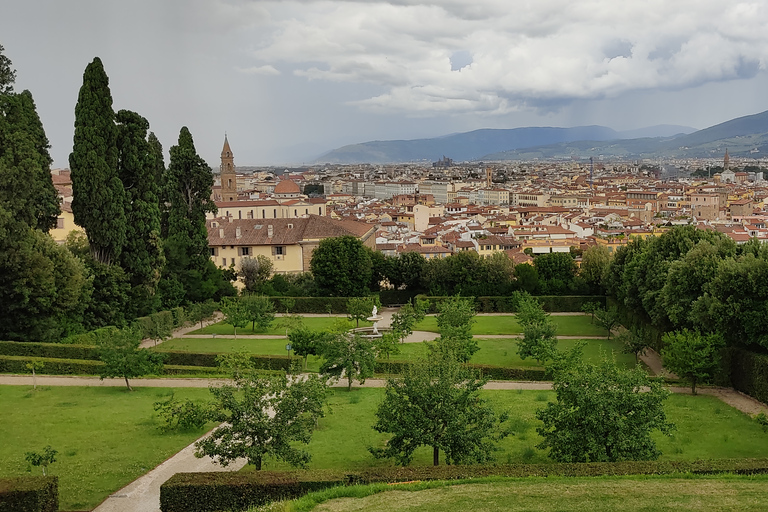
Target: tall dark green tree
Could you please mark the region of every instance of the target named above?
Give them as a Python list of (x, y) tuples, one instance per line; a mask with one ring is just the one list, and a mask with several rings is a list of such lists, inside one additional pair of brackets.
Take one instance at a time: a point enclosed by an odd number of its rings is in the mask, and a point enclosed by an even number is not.
[(206, 213), (218, 211), (211, 197), (213, 175), (211, 169), (196, 151), (192, 136), (187, 127), (182, 127), (177, 144), (170, 149), (170, 163), (165, 175), (165, 199), (169, 202), (167, 236), (164, 247), (166, 256), (165, 287), (163, 293), (164, 306), (173, 306), (181, 302), (199, 302), (215, 297), (220, 291), (221, 274), (210, 260), (205, 219)]
[(126, 273), (131, 286), (129, 316), (143, 316), (152, 312), (159, 304), (156, 292), (164, 260), (160, 236), (160, 215), (157, 178), (157, 156), (146, 137), (149, 125), (146, 119), (131, 111), (122, 110), (117, 113), (116, 119), (118, 124), (119, 177), (126, 191), (126, 243), (120, 257), (120, 263)]
[(13, 85), (15, 82), (16, 72), (12, 67), (11, 60), (3, 54), (4, 50), (3, 46), (0, 44), (0, 94), (11, 94), (13, 91)]
[(372, 264), (369, 252), (360, 240), (352, 236), (343, 236), (323, 239), (313, 253), (310, 264), (312, 273), (318, 286), (324, 294), (331, 296), (356, 297), (367, 295), (372, 273)]
[(72, 208), (75, 222), (85, 229), (93, 258), (100, 263), (110, 264), (119, 257), (126, 239), (125, 192), (118, 174), (117, 130), (108, 78), (100, 60), (97, 56), (86, 68), (75, 111), (75, 129), (73, 150), (69, 158), (73, 192)]

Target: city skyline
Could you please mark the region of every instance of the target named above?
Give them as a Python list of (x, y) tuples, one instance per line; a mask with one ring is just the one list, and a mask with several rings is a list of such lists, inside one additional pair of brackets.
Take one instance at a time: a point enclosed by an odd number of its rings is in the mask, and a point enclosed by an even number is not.
[(132, 109), (147, 118), (167, 153), (182, 126), (189, 126), (200, 154), (216, 169), (226, 131), (238, 165), (299, 164), (342, 145), (377, 140), (428, 138), (482, 128), (601, 125), (624, 131), (659, 124), (678, 124), (700, 129), (737, 117), (768, 110), (766, 61), (768, 8), (757, 2), (649, 2), (627, 5), (598, 0), (589, 3), (552, 0), (535, 3), (398, 0), (385, 2), (343, 1), (225, 1), (109, 2), (43, 0), (39, 2), (4, 2), (0, 41), (17, 72), (16, 90), (31, 90), (51, 144), (55, 167), (66, 167), (72, 144), (74, 109), (85, 66), (98, 55), (109, 75), (115, 110)]

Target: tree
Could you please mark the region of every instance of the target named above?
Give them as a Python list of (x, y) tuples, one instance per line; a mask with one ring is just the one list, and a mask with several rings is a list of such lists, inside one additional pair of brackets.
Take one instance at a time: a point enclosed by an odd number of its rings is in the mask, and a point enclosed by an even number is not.
[(141, 340), (138, 332), (133, 329), (111, 329), (104, 331), (99, 341), (100, 359), (104, 364), (100, 372), (100, 379), (118, 377), (124, 378), (128, 391), (132, 390), (128, 379), (149, 375), (162, 373), (163, 365), (163, 354), (155, 353), (143, 348), (139, 348)]
[(534, 260), (534, 265), (538, 273), (539, 283), (539, 289), (542, 294), (560, 294), (573, 291), (574, 281), (578, 268), (574, 259), (569, 253), (549, 253), (537, 256)]
[(253, 293), (259, 290), (269, 279), (272, 273), (273, 265), (272, 261), (264, 255), (257, 255), (257, 258), (249, 258), (243, 259), (240, 265), (239, 275), (247, 292)]
[(587, 249), (582, 256), (582, 262), (579, 270), (579, 274), (584, 280), (588, 286), (591, 293), (596, 295), (605, 293), (603, 285), (603, 278), (610, 263), (611, 255), (606, 245), (596, 245)]
[[(168, 204), (167, 217), (167, 234), (164, 245), (166, 260), (164, 276), (164, 299), (174, 298), (186, 302), (199, 302), (220, 297), (222, 274), (210, 259), (205, 219), (208, 212), (216, 213), (217, 209), (211, 197), (213, 178), (212, 170), (197, 153), (192, 136), (186, 126), (181, 128), (177, 145), (170, 148), (170, 163), (164, 177), (164, 197)], [(177, 305), (166, 299), (165, 307)]]
[(516, 316), (518, 322), (523, 330), (523, 338), (518, 341), (518, 353), (522, 360), (533, 356), (540, 364), (555, 357), (557, 341), (555, 324), (550, 320), (550, 316), (536, 299), (528, 294), (520, 299)]
[(224, 316), (224, 322), (233, 326), (235, 339), (237, 335), (237, 328), (245, 327), (250, 320), (251, 322), (251, 316), (244, 301), (242, 299), (235, 297), (225, 297), (220, 304), (220, 308)]
[(639, 363), (639, 356), (645, 354), (646, 349), (650, 347), (651, 344), (650, 333), (644, 328), (631, 327), (618, 335), (616, 339), (623, 344), (623, 352), (635, 355), (636, 365)]
[(157, 309), (159, 305), (159, 298), (156, 293), (165, 259), (161, 246), (159, 194), (156, 172), (157, 163), (152, 147), (147, 139), (149, 124), (146, 119), (131, 111), (121, 110), (117, 113), (118, 174), (124, 186), (126, 197), (126, 241), (120, 259), (120, 264), (125, 271), (131, 286), (131, 296), (129, 317), (144, 316)]
[(295, 354), (304, 358), (304, 367), (306, 370), (307, 362), (308, 355), (319, 355), (325, 345), (333, 340), (335, 334), (320, 330), (314, 330), (303, 326), (299, 326), (288, 333), (287, 337)]
[(213, 317), (218, 307), (211, 299), (205, 302), (191, 304), (186, 311), (186, 315), (189, 320), (195, 324), (200, 322), (200, 327), (202, 330), (204, 321)]
[(422, 445), (433, 449), (433, 464), (438, 466), (440, 450), (445, 453), (445, 459), (448, 464), (475, 462), (481, 463), (492, 460), (495, 442), (507, 436), (510, 432), (502, 425), (509, 419), (506, 413), (498, 415), (478, 393), (486, 381), (478, 378), (463, 365), (458, 362), (449, 351), (438, 351), (428, 360), (421, 360), (405, 367), (402, 375), (388, 378), (384, 398), (377, 408), (376, 413), (377, 420), (373, 427), (377, 432), (392, 433), (384, 448), (368, 448), (376, 458), (393, 458), (397, 464), (406, 465), (411, 462), (415, 450)]
[(372, 265), (369, 254), (361, 241), (352, 235), (333, 238), (328, 238), (321, 240), (317, 248), (313, 251), (310, 263), (311, 270), (316, 282), (322, 293), (330, 296), (349, 297), (356, 297), (365, 296), (368, 291), (368, 285), (371, 279)]
[(463, 362), (469, 361), (474, 353), (480, 349), (472, 334), (471, 330), (475, 314), (474, 300), (470, 298), (463, 298), (455, 295), (438, 304), (438, 314), (436, 319), (440, 335), (436, 343), (451, 347), (456, 357)]
[(351, 334), (342, 332), (337, 334), (323, 344), (320, 348), (320, 354), (323, 359), (319, 373), (337, 378), (346, 377), (348, 381), (348, 391), (351, 391), (352, 381), (356, 380), (363, 384), (366, 379), (374, 375), (376, 355), (374, 340), (355, 334)]
[(48, 466), (56, 461), (56, 456), (58, 452), (49, 445), (47, 445), (42, 452), (25, 452), (25, 460), (33, 466), (42, 468), (43, 475), (46, 476), (46, 471)]
[(667, 421), (663, 406), (664, 401), (669, 394), (660, 381), (650, 379), (644, 371), (637, 367), (630, 370), (619, 369), (613, 362), (605, 361), (598, 365), (583, 363), (578, 356), (560, 356), (552, 365), (554, 377), (553, 386), (556, 396), (556, 400), (537, 412), (537, 417), (544, 425), (536, 429), (543, 440), (536, 448), (549, 449), (549, 457), (558, 462), (611, 462), (627, 460), (655, 460), (661, 454), (650, 434), (657, 429), (666, 435), (675, 427)]
[(36, 389), (36, 371), (43, 369), (46, 364), (42, 361), (33, 361), (26, 364), (26, 368), (32, 372), (33, 380), (33, 389)]
[(402, 306), (397, 312), (392, 315), (390, 326), (393, 332), (397, 334), (398, 338), (402, 342), (412, 333), (415, 326), (424, 319), (427, 306), (426, 301), (421, 299), (417, 299), (415, 306), (412, 300)]
[(394, 271), (396, 275), (396, 280), (403, 285), (409, 290), (418, 290), (421, 286), (421, 280), (426, 262), (425, 258), (420, 253), (413, 251), (409, 251), (400, 254), (395, 260)]
[(608, 339), (610, 339), (612, 329), (619, 324), (620, 316), (617, 306), (610, 306), (607, 310), (605, 309), (599, 308), (594, 311), (594, 321), (600, 326), (606, 329), (608, 333)]
[(119, 257), (126, 240), (125, 191), (118, 175), (118, 161), (117, 132), (108, 78), (100, 60), (97, 56), (86, 68), (75, 111), (75, 126), (73, 150), (69, 158), (73, 192), (72, 209), (76, 223), (85, 229), (93, 258), (97, 261), (108, 265)]
[(238, 458), (245, 458), (257, 470), (261, 470), (265, 459), (270, 458), (284, 461), (291, 465), (303, 467), (311, 460), (310, 454), (296, 445), (309, 443), (318, 419), (324, 416), (324, 405), (326, 401), (327, 387), (319, 377), (313, 375), (290, 378), (284, 374), (276, 375), (264, 375), (248, 369), (233, 376), (234, 385), (211, 386), (210, 391), (214, 397), (215, 407), (214, 420), (222, 423), (211, 435), (196, 443), (196, 457), (210, 456), (217, 463), (225, 467)]
[(269, 328), (275, 319), (274, 306), (273, 302), (267, 297), (263, 295), (246, 295), (239, 299), (243, 304), (248, 318), (252, 323), (252, 329), (255, 333), (257, 325), (260, 332)]
[(148, 335), (149, 339), (154, 340), (156, 346), (158, 342), (161, 342), (166, 339), (171, 337), (173, 333), (173, 320), (171, 315), (165, 312), (165, 314), (159, 313), (155, 313), (149, 316), (149, 330)]
[(662, 338), (664, 345), (662, 356), (665, 367), (672, 372), (688, 380), (691, 384), (692, 393), (696, 395), (696, 386), (698, 382), (705, 381), (711, 378), (719, 367), (721, 350), (725, 344), (721, 335), (716, 333), (705, 335), (695, 331), (684, 330), (666, 333)]
[(582, 312), (587, 313), (591, 315), (591, 320), (594, 324), (595, 312), (601, 309), (600, 303), (596, 301), (585, 302), (582, 306)]
[(16, 71), (11, 67), (12, 63), (10, 59), (3, 54), (4, 50), (3, 46), (0, 44), (0, 94), (12, 94), (16, 76)]
[(356, 327), (359, 327), (360, 320), (365, 320), (371, 316), (374, 306), (380, 308), (381, 304), (377, 296), (370, 296), (368, 297), (350, 297), (346, 304), (348, 316), (348, 320), (356, 322)]
[(534, 293), (538, 287), (539, 280), (538, 273), (535, 267), (527, 263), (520, 263), (514, 267), (514, 275), (516, 287), (520, 290), (529, 293)]

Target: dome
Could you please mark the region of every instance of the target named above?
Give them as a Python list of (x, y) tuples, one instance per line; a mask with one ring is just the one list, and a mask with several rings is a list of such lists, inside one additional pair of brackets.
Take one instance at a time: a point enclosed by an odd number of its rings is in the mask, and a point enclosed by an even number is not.
[(274, 193), (277, 194), (300, 194), (300, 189), (298, 185), (294, 181), (290, 180), (282, 180), (275, 186)]

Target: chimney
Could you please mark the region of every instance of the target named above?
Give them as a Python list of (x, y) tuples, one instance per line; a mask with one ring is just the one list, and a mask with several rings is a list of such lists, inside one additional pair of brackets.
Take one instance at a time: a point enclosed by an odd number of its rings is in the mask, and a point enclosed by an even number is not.
[(228, 214), (227, 217), (229, 222), (232, 223), (234, 219), (233, 216), (232, 216)]
[(225, 229), (221, 228), (219, 230), (219, 236), (220, 238), (224, 238), (224, 230)]
[(240, 239), (242, 235), (241, 234), (241, 230), (240, 226), (237, 226), (236, 229), (236, 239)]
[(271, 223), (269, 226), (268, 224), (268, 238), (272, 238), (274, 233), (274, 227)]

